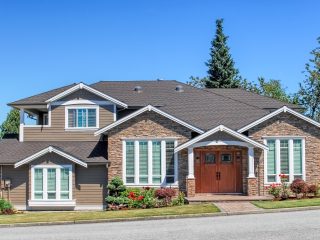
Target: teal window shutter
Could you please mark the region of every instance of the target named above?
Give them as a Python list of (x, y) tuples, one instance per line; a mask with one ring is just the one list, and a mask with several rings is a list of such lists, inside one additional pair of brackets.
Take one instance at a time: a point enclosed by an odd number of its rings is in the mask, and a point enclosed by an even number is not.
[(134, 142), (132, 141), (128, 142), (126, 142), (126, 183), (134, 183), (135, 168), (134, 159), (135, 152), (134, 149)]
[(140, 174), (139, 178), (139, 182), (142, 183), (148, 183), (148, 142), (144, 141), (140, 141), (142, 142), (139, 142), (139, 174)]
[(153, 171), (153, 175), (152, 180), (154, 184), (160, 184), (161, 182), (161, 142), (159, 141), (153, 141), (152, 144), (152, 162), (153, 166), (152, 167)]

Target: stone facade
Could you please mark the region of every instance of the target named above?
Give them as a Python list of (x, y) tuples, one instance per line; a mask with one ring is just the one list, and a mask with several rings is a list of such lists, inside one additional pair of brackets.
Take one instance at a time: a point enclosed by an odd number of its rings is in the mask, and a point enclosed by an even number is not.
[(189, 197), (194, 197), (196, 193), (195, 190), (196, 186), (195, 185), (195, 178), (187, 178), (186, 181), (186, 196)]
[[(163, 138), (175, 138), (179, 144), (183, 143), (191, 139), (191, 130), (171, 120), (153, 112), (146, 112), (121, 124), (108, 132), (108, 160), (111, 162), (108, 168), (108, 179), (111, 179), (116, 176), (122, 177), (122, 143), (123, 139), (132, 138), (142, 139)], [(186, 190), (186, 178), (188, 170), (187, 169), (187, 161), (185, 161), (186, 151), (181, 151), (178, 155), (178, 166), (179, 188), (182, 192)]]
[[(320, 134), (319, 128), (289, 113), (282, 113), (256, 126), (249, 130), (249, 134), (250, 138), (262, 143), (265, 136), (293, 136), (305, 137), (305, 159), (306, 181), (312, 183), (320, 183)], [(263, 151), (255, 149), (255, 162), (256, 172), (258, 179), (257, 185), (258, 187), (258, 194), (262, 195), (266, 194), (264, 182), (264, 170)]]

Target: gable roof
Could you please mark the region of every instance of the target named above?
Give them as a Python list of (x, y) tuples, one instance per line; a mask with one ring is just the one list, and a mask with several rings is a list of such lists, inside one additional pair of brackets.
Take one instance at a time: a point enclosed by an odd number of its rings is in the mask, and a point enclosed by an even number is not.
[(32, 162), (32, 161), (37, 159), (40, 157), (45, 155), (49, 153), (55, 153), (75, 163), (87, 168), (87, 164), (79, 159), (72, 156), (54, 147), (50, 146), (46, 148), (24, 159), (23, 159), (15, 164), (14, 167), (16, 168), (25, 164)]
[(52, 147), (86, 163), (99, 163), (103, 164), (108, 162), (106, 158), (107, 156), (107, 142), (101, 141), (96, 142), (92, 141), (85, 141), (87, 142), (79, 141), (75, 142), (65, 141), (40, 141), (20, 142), (16, 139), (2, 139), (0, 142), (0, 164), (8, 164), (12, 165), (33, 155), (51, 146)]
[(213, 88), (211, 89), (204, 89), (207, 91), (226, 97), (230, 98), (243, 103), (263, 109), (277, 109), (282, 107), (286, 105), (287, 107), (298, 110), (303, 109), (303, 107), (299, 105), (283, 102), (273, 98), (266, 96), (260, 95), (256, 93), (245, 90), (240, 88), (224, 88), (216, 89), (218, 88)]
[(60, 99), (68, 95), (81, 89), (87, 90), (88, 91), (98, 96), (114, 103), (121, 106), (126, 108), (128, 107), (127, 104), (124, 103), (114, 98), (95, 89), (85, 84), (81, 83), (78, 84), (54, 96), (45, 101), (47, 103), (49, 103)]
[(150, 105), (147, 106), (136, 111), (123, 118), (95, 132), (94, 135), (97, 136), (121, 124), (143, 113), (148, 111), (152, 111), (157, 113), (165, 117), (182, 125), (198, 133), (203, 133), (204, 131), (185, 122), (157, 108)]
[[(224, 95), (202, 89), (199, 89), (183, 83), (173, 80), (155, 80), (151, 81), (102, 81), (88, 86), (127, 105), (131, 109), (135, 110), (150, 105), (156, 107), (166, 113), (169, 114), (202, 130), (208, 130), (218, 125), (223, 124), (234, 130), (238, 129), (270, 113), (271, 109), (277, 109), (279, 106), (278, 102), (268, 102), (263, 105), (270, 105), (270, 109), (265, 108), (234, 99)], [(47, 100), (67, 90), (68, 88), (59, 89), (51, 91), (9, 104), (12, 106), (29, 103), (38, 104), (46, 104)], [(133, 90), (136, 86), (140, 86), (143, 90), (138, 92)], [(182, 86), (183, 92), (175, 91), (178, 85)]]
[(314, 125), (318, 127), (320, 127), (320, 123), (302, 114), (291, 109), (286, 106), (280, 108), (273, 112), (261, 118), (260, 118), (253, 122), (239, 129), (238, 132), (242, 133), (259, 124), (281, 113), (289, 113), (301, 119)]
[(268, 150), (268, 147), (263, 144), (257, 142), (233, 130), (223, 125), (220, 125), (198, 136), (179, 146), (175, 148), (174, 152), (179, 152), (179, 151), (188, 147), (208, 137), (213, 134), (217, 133), (218, 132), (225, 132), (230, 135), (236, 138), (252, 145), (259, 148), (263, 149)]

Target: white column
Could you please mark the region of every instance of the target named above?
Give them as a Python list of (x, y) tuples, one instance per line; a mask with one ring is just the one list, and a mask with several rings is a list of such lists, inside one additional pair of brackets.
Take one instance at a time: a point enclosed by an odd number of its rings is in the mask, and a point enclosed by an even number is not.
[(255, 178), (254, 165), (254, 147), (248, 147), (248, 178)]
[(189, 179), (193, 179), (194, 177), (194, 157), (193, 148), (188, 148), (188, 177)]
[[(174, 183), (177, 184), (178, 184), (178, 177), (179, 173), (178, 166), (178, 153), (174, 153)], [(175, 140), (174, 145), (175, 149), (178, 146), (178, 142), (179, 141)]]
[(19, 134), (19, 141), (22, 142), (24, 141), (24, 109), (20, 109), (20, 119)]
[(152, 184), (152, 177), (153, 173), (152, 164), (152, 142), (150, 139), (148, 142), (148, 183), (151, 184)]

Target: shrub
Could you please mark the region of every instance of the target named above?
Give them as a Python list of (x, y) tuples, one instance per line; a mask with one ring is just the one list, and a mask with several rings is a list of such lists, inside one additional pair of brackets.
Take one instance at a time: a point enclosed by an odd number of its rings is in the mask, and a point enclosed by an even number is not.
[(168, 206), (170, 205), (172, 201), (172, 196), (173, 198), (176, 194), (176, 191), (174, 189), (170, 188), (159, 188), (161, 189), (157, 189), (155, 193), (156, 199), (157, 197), (160, 201), (160, 205), (163, 206)]
[(276, 199), (280, 198), (281, 194), (282, 188), (281, 184), (271, 184), (270, 186), (266, 187), (267, 190), (269, 194), (270, 194)]
[(318, 185), (314, 184), (311, 184), (307, 186), (307, 193), (310, 194), (314, 194), (312, 195), (317, 196), (319, 189)]
[(176, 196), (178, 197), (172, 200), (172, 205), (175, 206), (181, 206), (185, 204), (185, 194), (183, 192), (179, 192), (178, 196)]
[(291, 183), (290, 188), (293, 193), (295, 193), (296, 197), (298, 197), (298, 195), (302, 193), (302, 194), (306, 195), (308, 191), (308, 187), (304, 180), (300, 179), (296, 179)]
[(0, 213), (3, 214), (13, 214), (14, 212), (13, 205), (9, 202), (3, 199), (0, 199)]
[(123, 182), (120, 177), (116, 177), (111, 180), (110, 185), (109, 183), (107, 187), (108, 189), (108, 197), (106, 197), (106, 201), (108, 204), (108, 208), (113, 210), (124, 209), (122, 208), (127, 208), (129, 201), (129, 200), (126, 194), (126, 188), (123, 184)]
[(126, 187), (123, 184), (123, 182), (121, 178), (119, 177), (114, 177), (111, 181), (109, 185), (108, 183), (107, 189), (108, 187), (109, 194), (110, 196), (114, 196), (116, 197), (120, 196), (122, 192), (126, 191)]

